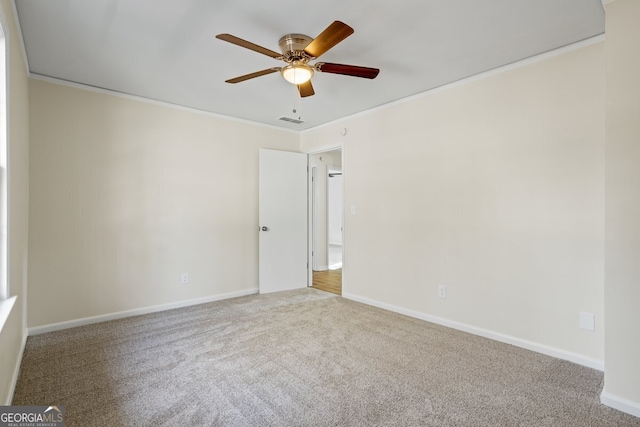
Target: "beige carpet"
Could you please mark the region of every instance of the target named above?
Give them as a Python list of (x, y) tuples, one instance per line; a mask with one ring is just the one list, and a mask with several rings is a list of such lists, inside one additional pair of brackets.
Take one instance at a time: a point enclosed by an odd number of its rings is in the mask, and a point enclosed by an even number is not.
[(640, 426), (640, 420), (598, 403), (603, 380), (601, 372), (510, 346), (346, 300), (338, 296), (311, 289), (272, 294), (250, 296), (29, 337), (13, 404), (20, 405), (64, 405), (67, 426), (516, 426)]

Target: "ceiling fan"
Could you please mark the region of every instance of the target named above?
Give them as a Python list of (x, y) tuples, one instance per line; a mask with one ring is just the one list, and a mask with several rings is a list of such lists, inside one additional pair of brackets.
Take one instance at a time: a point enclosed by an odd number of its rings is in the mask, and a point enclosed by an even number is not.
[(279, 46), (282, 53), (276, 52), (229, 34), (217, 34), (216, 38), (254, 51), (271, 57), (278, 60), (282, 60), (288, 64), (282, 67), (274, 67), (226, 80), (227, 83), (237, 83), (280, 71), (285, 80), (297, 86), (301, 97), (307, 97), (315, 94), (311, 81), (314, 71), (372, 79), (376, 77), (380, 70), (376, 68), (330, 63), (318, 62), (314, 64), (309, 63), (318, 58), (353, 33), (354, 29), (340, 21), (335, 21), (314, 39), (302, 34), (288, 34), (280, 38)]

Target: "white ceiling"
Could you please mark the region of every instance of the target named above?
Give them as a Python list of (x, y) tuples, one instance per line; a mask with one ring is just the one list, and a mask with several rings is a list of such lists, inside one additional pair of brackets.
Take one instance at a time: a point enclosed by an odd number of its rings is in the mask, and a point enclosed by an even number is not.
[[(294, 1), (290, 0), (15, 0), (31, 73), (290, 129), (302, 130), (409, 96), (473, 75), (604, 33), (604, 12), (601, 0), (359, 0)], [(224, 82), (229, 78), (284, 64), (266, 56), (216, 39), (215, 34), (229, 33), (275, 51), (281, 36), (290, 33), (302, 33), (314, 37), (336, 19), (354, 27), (355, 33), (321, 57), (322, 61), (380, 68), (380, 75), (374, 80), (317, 72), (312, 81), (317, 95), (299, 100), (296, 88), (276, 73), (233, 85)], [(301, 116), (305, 123), (297, 125), (277, 120), (282, 115), (292, 117)]]

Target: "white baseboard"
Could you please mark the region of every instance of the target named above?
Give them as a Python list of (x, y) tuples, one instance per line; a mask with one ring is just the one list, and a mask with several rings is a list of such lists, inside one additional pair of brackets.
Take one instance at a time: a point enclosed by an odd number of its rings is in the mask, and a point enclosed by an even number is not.
[(640, 417), (640, 403), (629, 400), (607, 392), (603, 391), (601, 394), (600, 399), (601, 403), (605, 405), (621, 411), (636, 417)]
[(366, 304), (437, 324), (497, 341), (509, 344), (529, 350), (557, 358), (570, 361), (581, 365), (601, 371), (604, 371), (604, 361), (591, 358), (586, 356), (526, 340), (493, 331), (457, 322), (409, 309), (381, 302), (371, 299), (348, 293), (343, 293), (342, 297)]
[(165, 304), (134, 309), (101, 315), (89, 317), (29, 328), (28, 335), (35, 335), (96, 323), (123, 318), (152, 313), (178, 308), (186, 307), (210, 302), (239, 297), (258, 293), (258, 288), (250, 288), (250, 289), (188, 300)]
[(328, 266), (324, 265), (326, 266), (319, 266), (314, 269), (314, 271), (325, 271), (329, 269)]
[(26, 344), (28, 333), (26, 327), (23, 331), (21, 345), (15, 367), (8, 396), (8, 402), (3, 403), (6, 406), (10, 406), (12, 403), (19, 374)]

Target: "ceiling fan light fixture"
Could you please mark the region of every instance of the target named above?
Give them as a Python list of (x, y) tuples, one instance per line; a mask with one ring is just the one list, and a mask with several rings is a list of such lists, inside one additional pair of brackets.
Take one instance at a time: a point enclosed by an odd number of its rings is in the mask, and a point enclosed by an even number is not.
[(315, 94), (311, 79), (316, 71), (363, 78), (372, 79), (378, 75), (380, 69), (358, 66), (322, 62), (309, 65), (309, 61), (314, 61), (353, 33), (353, 28), (340, 21), (335, 21), (315, 38), (302, 34), (287, 34), (280, 38), (279, 43), (281, 54), (248, 41), (226, 33), (215, 35), (218, 39), (270, 57), (274, 59), (283, 61), (288, 65), (270, 68), (226, 80), (227, 83), (237, 83), (280, 71), (284, 79), (295, 85), (301, 98), (305, 98)]
[(286, 66), (281, 69), (281, 73), (285, 80), (292, 84), (299, 85), (305, 83), (310, 80), (313, 75), (313, 69), (309, 65), (303, 64), (291, 64)]

